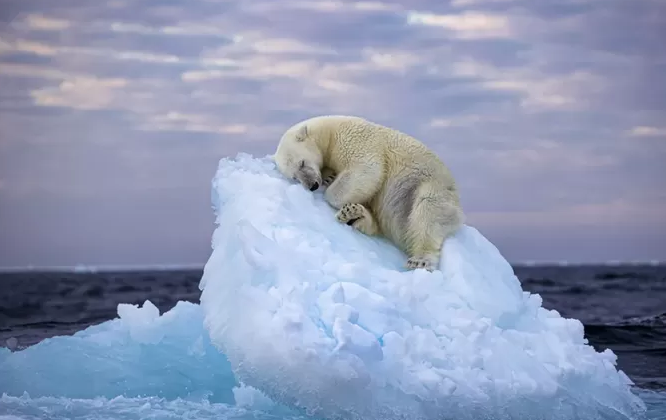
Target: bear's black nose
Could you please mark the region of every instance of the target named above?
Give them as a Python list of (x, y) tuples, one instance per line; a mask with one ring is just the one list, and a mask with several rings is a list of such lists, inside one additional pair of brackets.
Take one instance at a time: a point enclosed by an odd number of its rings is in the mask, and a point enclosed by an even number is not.
[(319, 188), (319, 184), (316, 182), (311, 186), (310, 191), (314, 192), (315, 191)]

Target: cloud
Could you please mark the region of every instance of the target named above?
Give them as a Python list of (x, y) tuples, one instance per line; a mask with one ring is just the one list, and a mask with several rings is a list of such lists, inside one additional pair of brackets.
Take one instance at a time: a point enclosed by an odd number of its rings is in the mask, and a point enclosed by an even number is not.
[(10, 78), (16, 79), (25, 78), (56, 79), (63, 79), (68, 77), (69, 73), (64, 72), (56, 68), (30, 65), (9, 63), (4, 64), (0, 66), (0, 75)]
[(54, 56), (58, 53), (57, 49), (43, 43), (20, 39), (13, 42), (2, 42), (0, 45), (0, 54), (11, 52), (18, 52), (32, 54), (40, 56)]
[(462, 8), (473, 6), (479, 6), (491, 4), (501, 4), (511, 2), (515, 0), (453, 0), (451, 3), (452, 6)]
[(637, 126), (630, 129), (628, 134), (633, 137), (666, 137), (666, 128), (661, 128), (650, 126)]
[(59, 19), (36, 14), (30, 14), (25, 17), (25, 22), (30, 29), (38, 31), (61, 31), (70, 28), (71, 24), (68, 20), (63, 19)]
[(443, 15), (419, 12), (409, 12), (407, 20), (408, 24), (438, 27), (443, 28), (451, 32), (454, 37), (464, 40), (468, 40), (490, 38), (510, 38), (512, 33), (509, 21), (505, 16), (470, 11), (457, 14), (449, 14)]
[(224, 135), (243, 134), (248, 131), (248, 126), (241, 124), (220, 124), (217, 120), (206, 115), (188, 114), (183, 114), (179, 112), (170, 112), (166, 114), (151, 116), (149, 120), (142, 123), (139, 127), (139, 129), (150, 131), (155, 130), (174, 131), (197, 132), (204, 132), (215, 133)]
[(500, 225), (504, 228), (520, 229), (527, 227), (532, 227), (540, 229), (549, 228), (564, 228), (605, 227), (609, 225), (626, 225), (630, 220), (630, 226), (646, 228), (665, 229), (666, 225), (663, 218), (666, 207), (665, 203), (655, 207), (647, 207), (639, 206), (622, 199), (618, 198), (609, 202), (589, 204), (573, 205), (564, 206), (560, 208), (543, 211), (481, 212), (472, 212), (469, 217), (477, 223)]
[(431, 128), (438, 129), (442, 129), (456, 127), (471, 127), (475, 125), (490, 121), (501, 121), (501, 118), (492, 116), (485, 116), (470, 114), (472, 115), (464, 115), (447, 118), (438, 118), (436, 117), (431, 120), (429, 124)]
[[(665, 137), (662, 119), (666, 108), (666, 86), (662, 81), (666, 60), (661, 31), (665, 23), (656, 0), (628, 4), (595, 0), (542, 1), (513, 0), (316, 1), (255, 2), (200, 0), (86, 3), (65, 0), (44, 6), (28, 0), (14, 3), (15, 18), (0, 30), (0, 72), (1, 200), (16, 210), (6, 226), (21, 225), (20, 214), (42, 195), (60, 206), (74, 196), (92, 210), (101, 194), (115, 197), (104, 205), (118, 205), (141, 196), (152, 197), (141, 204), (147, 212), (136, 219), (146, 224), (161, 202), (157, 190), (193, 194), (203, 203), (217, 159), (245, 150), (258, 155), (271, 153), (282, 131), (297, 120), (319, 114), (356, 114), (418, 136), (446, 161), (459, 179), (466, 209), (484, 228), (504, 232), (501, 240), (515, 256), (529, 251), (530, 233), (539, 228), (581, 239), (580, 229), (609, 229), (609, 235), (653, 222), (664, 205), (666, 147), (662, 142), (634, 140)], [(182, 202), (181, 226), (198, 226), (199, 214)], [(586, 254), (563, 243), (557, 252)], [(48, 249), (35, 247), (24, 251), (47, 257)], [(39, 232), (25, 240), (39, 245)], [(617, 31), (618, 27), (635, 27), (642, 31)], [(106, 235), (120, 221), (109, 220)]]
[(35, 90), (31, 94), (37, 106), (65, 106), (82, 110), (89, 110), (108, 109), (113, 102), (117, 91), (127, 86), (128, 81), (124, 79), (100, 79), (92, 77), (81, 77), (63, 81), (57, 88)]
[(204, 26), (193, 23), (185, 23), (169, 26), (151, 26), (133, 23), (115, 22), (105, 23), (92, 24), (99, 30), (107, 30), (118, 33), (130, 33), (144, 35), (160, 35), (174, 37), (209, 36), (217, 36), (227, 39), (227, 33), (213, 26)]
[(258, 2), (248, 6), (248, 10), (257, 13), (266, 13), (281, 9), (300, 10), (306, 10), (320, 12), (335, 12), (339, 13), (368, 12), (375, 12), (400, 11), (402, 6), (386, 2), (360, 1), (351, 2), (347, 1), (321, 0), (309, 1), (299, 1), (287, 0), (279, 4), (272, 2)]

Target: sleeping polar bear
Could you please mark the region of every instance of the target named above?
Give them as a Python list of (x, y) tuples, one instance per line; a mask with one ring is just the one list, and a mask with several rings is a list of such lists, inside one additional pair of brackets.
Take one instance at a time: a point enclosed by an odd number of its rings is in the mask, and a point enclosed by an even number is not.
[(409, 269), (424, 268), (431, 272), (437, 268), (445, 239), (456, 232), (463, 222), (464, 216), (453, 176), (443, 162), (421, 142), (399, 131), (353, 116), (317, 116), (295, 124), (283, 134), (274, 156), (277, 168), (284, 176), (298, 181), (306, 188), (314, 192), (322, 186), (327, 187), (323, 197), (337, 211), (337, 221), (347, 224), (368, 235), (383, 235), (409, 256), (406, 265)]

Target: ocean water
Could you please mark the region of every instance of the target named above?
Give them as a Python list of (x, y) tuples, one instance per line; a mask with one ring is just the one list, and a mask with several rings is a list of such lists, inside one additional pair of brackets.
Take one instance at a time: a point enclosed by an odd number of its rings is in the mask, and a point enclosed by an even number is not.
[[(545, 308), (558, 310), (563, 316), (579, 319), (585, 325), (585, 335), (597, 350), (612, 349), (618, 357), (618, 366), (636, 383), (639, 393), (648, 406), (648, 419), (666, 419), (666, 298), (666, 266), (519, 266), (513, 267), (525, 291), (541, 294)], [(35, 344), (49, 337), (71, 335), (88, 327), (117, 317), (117, 305), (121, 303), (143, 304), (148, 299), (163, 312), (169, 310), (179, 301), (200, 302), (198, 284), (203, 272), (195, 270), (84, 273), (56, 272), (17, 272), (0, 274), (0, 345), (14, 349), (21, 349)], [(145, 402), (151, 407), (150, 414), (134, 413), (141, 418), (281, 418), (254, 409), (253, 414), (224, 405), (204, 405), (188, 402), (172, 405), (168, 398)], [(17, 414), (25, 418), (81, 418), (66, 410), (67, 404), (57, 400), (43, 400), (29, 417), (18, 396), (4, 396), (0, 403), (0, 414)], [(102, 403), (90, 399), (90, 407), (96, 407), (100, 418), (115, 418), (124, 400), (119, 398)]]

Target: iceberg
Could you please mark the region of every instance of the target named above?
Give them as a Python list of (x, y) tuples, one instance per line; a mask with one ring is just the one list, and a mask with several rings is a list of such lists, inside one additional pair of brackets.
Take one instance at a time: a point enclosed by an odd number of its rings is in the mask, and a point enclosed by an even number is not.
[[(0, 347), (0, 417), (30, 419), (164, 418), (231, 419), (385, 419), (645, 419), (646, 405), (634, 392), (631, 380), (616, 367), (616, 357), (609, 349), (598, 353), (585, 341), (582, 323), (543, 308), (540, 296), (524, 292), (512, 269), (495, 246), (469, 225), (446, 242), (439, 271), (405, 270), (405, 256), (386, 240), (366, 236), (335, 221), (333, 209), (324, 202), (321, 192), (312, 193), (279, 175), (269, 155), (260, 159), (244, 154), (221, 160), (212, 184), (212, 199), (217, 225), (212, 238), (212, 251), (200, 282), (200, 303), (181, 302), (163, 314), (148, 300), (141, 306), (120, 304), (117, 318), (67, 336), (50, 338), (18, 352)], [(663, 406), (664, 396), (641, 393), (651, 405)]]
[(11, 352), (7, 349), (0, 349), (0, 393), (16, 396), (26, 393), (31, 397), (71, 398), (80, 399), (151, 396), (170, 400), (176, 398), (195, 399), (206, 397), (216, 401), (230, 403), (234, 401), (233, 390), (236, 382), (227, 360), (211, 343), (203, 325), (203, 314), (199, 305), (181, 301), (173, 308), (160, 316), (159, 309), (147, 300), (141, 307), (124, 303), (118, 306), (118, 318), (90, 327), (71, 336), (53, 337), (20, 351)]
[(118, 318), (89, 327), (70, 336), (59, 336), (46, 339), (35, 345), (13, 352), (6, 348), (0, 348), (0, 420), (35, 419), (63, 420), (132, 419), (138, 420), (172, 418), (253, 420), (298, 419), (298, 413), (275, 403), (258, 390), (237, 381), (225, 356), (212, 345), (203, 322), (203, 313), (199, 304), (181, 301), (163, 315), (151, 301), (145, 301), (142, 305), (118, 304)]
[(557, 311), (544, 309), (540, 296), (524, 292), (511, 267), (495, 246), (473, 227), (466, 225), (445, 242), (439, 271), (404, 270), (405, 256), (386, 240), (361, 234), (349, 226), (337, 223), (321, 192), (313, 193), (279, 175), (270, 156), (258, 159), (242, 153), (235, 159), (222, 159), (213, 182), (212, 197), (217, 226), (212, 241), (213, 248), (200, 284), (204, 323), (213, 344), (226, 356), (236, 377), (276, 401), (325, 419), (505, 419), (632, 418), (646, 410), (644, 404), (631, 390), (632, 381), (616, 367), (616, 356), (609, 350), (598, 352), (586, 341), (581, 321), (561, 317)]

